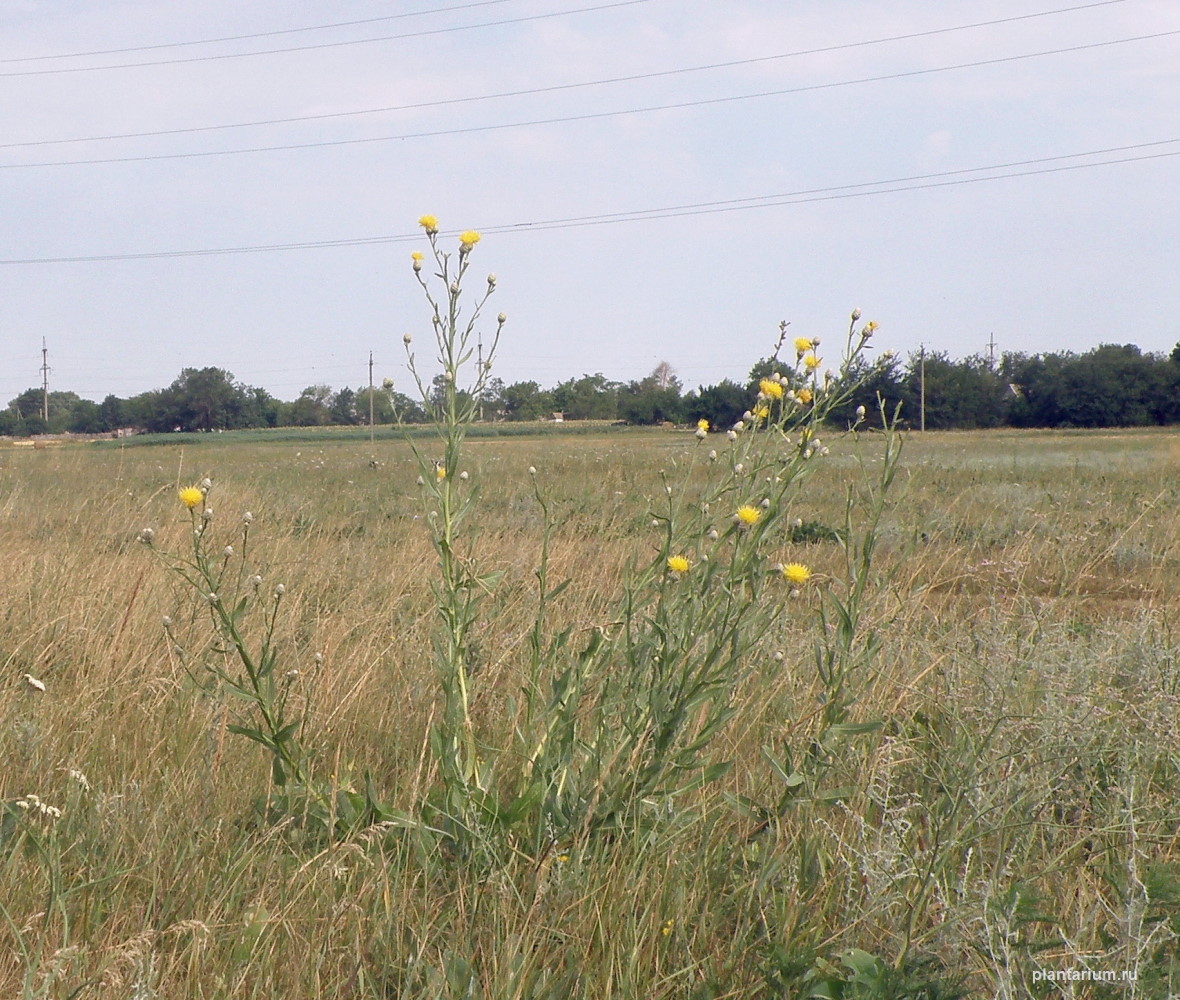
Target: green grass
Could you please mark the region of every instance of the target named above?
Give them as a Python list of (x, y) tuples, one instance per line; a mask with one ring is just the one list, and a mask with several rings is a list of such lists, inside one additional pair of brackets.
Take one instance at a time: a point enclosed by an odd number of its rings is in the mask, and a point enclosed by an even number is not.
[[(424, 738), (435, 715), (433, 564), (409, 448), (386, 434), (370, 447), (366, 429), (183, 436), (0, 451), (0, 801), (34, 794), (64, 811), (56, 823), (0, 822), (0, 996), (186, 998), (972, 996), (1066, 996), (1034, 972), (1075, 969), (1137, 973), (1136, 987), (1075, 982), (1076, 996), (1164, 998), (1180, 992), (1180, 637), (1174, 634), (1180, 579), (1180, 449), (1169, 432), (1002, 432), (912, 435), (903, 454), (903, 486), (884, 520), (866, 624), (884, 643), (852, 716), (883, 728), (844, 741), (827, 762), (821, 796), (791, 800), (780, 816), (759, 810), (784, 798), (785, 785), (766, 755), (806, 763), (820, 707), (814, 657), (816, 601), (843, 565), (838, 541), (816, 527), (778, 551), (815, 569), (814, 584), (756, 650), (715, 757), (734, 762), (724, 779), (684, 796), (641, 835), (518, 857), (495, 872), (458, 868), (407, 838), (373, 829), (328, 846), (264, 821), (255, 805), (270, 787), (265, 752), (226, 731), (238, 708), (218, 686), (194, 682), (164, 635), (162, 615), (193, 641), (205, 628), (188, 592), (135, 539), (149, 525), (161, 546), (180, 547), (191, 527), (174, 491), (207, 475), (215, 481), (214, 530), (233, 542), (242, 511), (254, 513), (249, 558), (266, 583), (288, 588), (277, 638), (317, 768), (341, 786), (359, 787), (367, 770), (387, 801), (410, 811), (434, 777)], [(524, 436), (473, 434), (465, 454), (482, 489), (475, 547), (482, 564), (506, 570), (478, 625), (480, 739), (508, 746), (517, 714), (543, 525), (527, 469), (533, 466), (557, 513), (550, 573), (574, 580), (553, 608), (554, 623), (584, 634), (600, 624), (629, 557), (655, 552), (648, 502), (697, 443), (686, 433), (563, 426)], [(832, 451), (793, 511), (805, 525), (840, 527), (857, 448), (871, 469), (879, 443), (826, 436)], [(21, 681), (27, 672), (47, 685), (41, 694)]]

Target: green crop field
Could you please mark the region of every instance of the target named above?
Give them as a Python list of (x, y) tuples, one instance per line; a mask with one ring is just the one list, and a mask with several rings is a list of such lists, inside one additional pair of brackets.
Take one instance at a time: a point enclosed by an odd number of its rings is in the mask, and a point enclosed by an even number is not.
[[(647, 758), (599, 760), (583, 822), (550, 831), (516, 825), (528, 753), (561, 735), (538, 726), (564, 669), (595, 636), (619, 634), (621, 589), (668, 553), (665, 507), (704, 488), (712, 448), (727, 462), (725, 435), (596, 429), (591, 433), (469, 437), (446, 484), (479, 491), (461, 527), (464, 576), (459, 598), (479, 597), (465, 638), (464, 743), (486, 825), (447, 826), (448, 750), (431, 735), (446, 725), (437, 664), (448, 639), (430, 499), (409, 445), (393, 436), (232, 434), (0, 449), (0, 998), (615, 998), (1176, 996), (1180, 990), (1180, 636), (1174, 634), (1180, 590), (1180, 436), (1168, 431), (909, 434), (887, 496), (873, 490), (883, 464), (884, 435), (828, 433), (758, 558), (808, 569), (800, 587), (773, 581), (757, 593), (769, 624), (740, 639), (733, 685), (714, 695), (731, 707), (701, 748), (701, 772), (679, 765), (620, 812), (594, 813), (610, 775), (640, 771)], [(267, 637), (273, 661), (267, 703), (241, 694), (234, 650), (209, 616), (230, 593), (251, 596), (239, 624), (250, 649)], [(246, 737), (264, 703), (283, 706), (315, 794), (300, 801), (266, 745)], [(715, 514), (720, 540), (702, 540), (650, 585), (669, 595), (742, 540), (734, 503)], [(204, 594), (169, 566), (192, 547), (196, 524), (226, 594)], [(571, 753), (588, 761), (605, 733), (587, 725)], [(208, 476), (213, 485), (191, 514), (176, 497)], [(539, 633), (537, 571), (544, 547), (549, 596)], [(703, 725), (712, 702), (693, 701), (679, 725)], [(839, 615), (858, 596), (847, 637)], [(623, 667), (596, 683), (625, 686)], [(858, 542), (870, 525), (871, 561)]]

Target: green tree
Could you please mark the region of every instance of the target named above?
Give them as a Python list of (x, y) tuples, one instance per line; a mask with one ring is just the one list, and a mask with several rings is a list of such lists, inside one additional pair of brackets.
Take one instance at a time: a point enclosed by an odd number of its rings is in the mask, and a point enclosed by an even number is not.
[(684, 399), (684, 412), (687, 420), (694, 423), (702, 419), (707, 420), (711, 428), (718, 430), (729, 428), (742, 418), (744, 412), (750, 405), (752, 395), (749, 389), (731, 380), (724, 380), (716, 385), (699, 388), (696, 393), (691, 393)]
[(126, 402), (113, 394), (108, 394), (99, 405), (99, 418), (102, 431), (113, 431), (128, 425)]
[(912, 355), (904, 383), (903, 410), (911, 426), (918, 426), (921, 419), (923, 378), (925, 385), (925, 425), (927, 429), (980, 428), (999, 426), (1003, 421), (1007, 406), (1007, 386), (1000, 374), (992, 370), (987, 361), (976, 356), (959, 361), (952, 360), (946, 353), (926, 354), (924, 364), (919, 354)]
[(859, 358), (848, 370), (847, 380), (857, 386), (847, 400), (832, 409), (830, 419), (839, 426), (846, 427), (858, 422), (856, 412), (859, 406), (865, 407), (864, 426), (882, 427), (882, 405), (885, 419), (892, 419), (898, 405), (902, 404), (901, 416), (913, 423), (917, 418), (917, 411), (913, 409), (900, 359), (892, 357), (874, 362)]
[(653, 372), (643, 380), (631, 382), (618, 391), (617, 413), (620, 418), (632, 424), (655, 424), (665, 422), (680, 423), (685, 418), (680, 382), (666, 362), (662, 362)]
[(542, 390), (537, 381), (521, 381), (503, 387), (500, 394), (500, 400), (506, 419), (513, 421), (527, 421), (545, 419), (556, 408), (552, 393)]
[(70, 412), (66, 429), (72, 433), (85, 434), (93, 434), (102, 433), (105, 429), (99, 404), (87, 399), (79, 399)]
[(329, 405), (329, 417), (331, 424), (352, 425), (360, 422), (360, 415), (357, 408), (357, 397), (355, 392), (347, 386), (337, 392), (331, 397)]
[(608, 380), (601, 372), (594, 375), (584, 375), (579, 379), (571, 379), (555, 386), (551, 392), (553, 400), (553, 409), (564, 413), (565, 419), (616, 419), (618, 399), (619, 384)]
[(243, 418), (247, 408), (247, 392), (245, 387), (235, 383), (232, 373), (212, 366), (202, 369), (186, 368), (165, 392), (171, 396), (163, 395), (161, 401), (167, 410), (176, 414), (176, 425), (187, 431), (207, 431), (228, 429), (243, 426)]
[(305, 388), (291, 405), (287, 418), (289, 423), (298, 426), (321, 426), (331, 422), (330, 405), (333, 394), (330, 386), (323, 384), (317, 384)]

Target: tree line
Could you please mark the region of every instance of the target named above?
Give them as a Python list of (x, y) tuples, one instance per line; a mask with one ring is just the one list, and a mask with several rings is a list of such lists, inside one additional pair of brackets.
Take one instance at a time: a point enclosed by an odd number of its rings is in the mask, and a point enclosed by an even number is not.
[[(899, 404), (903, 423), (917, 427), (924, 411), (926, 428), (1149, 426), (1180, 423), (1180, 344), (1168, 355), (1141, 352), (1135, 345), (1105, 345), (1084, 353), (1004, 354), (997, 364), (979, 355), (958, 360), (943, 353), (884, 358), (851, 374), (865, 383), (833, 417), (850, 423), (859, 404), (875, 415), (881, 399), (890, 415)], [(131, 428), (145, 432), (210, 431), (289, 426), (365, 425), (372, 416), (376, 424), (428, 422), (442, 397), (441, 375), (428, 389), (429, 400), (417, 400), (396, 391), (388, 380), (379, 388), (337, 389), (320, 384), (307, 387), (292, 401), (281, 401), (262, 388), (239, 383), (230, 372), (217, 368), (187, 368), (169, 387), (125, 398), (109, 395), (99, 403), (62, 390), (48, 393), (48, 420), (43, 416), (44, 390), (33, 387), (14, 398), (0, 414), (0, 434), (19, 436), (66, 432), (96, 434)], [(560, 414), (564, 420), (605, 420), (636, 424), (689, 424), (704, 418), (717, 428), (735, 423), (750, 405), (759, 380), (777, 370), (790, 377), (790, 367), (775, 359), (761, 359), (743, 382), (729, 380), (687, 391), (669, 364), (663, 361), (644, 379), (618, 383), (599, 373), (569, 379), (546, 389), (535, 381), (488, 380), (479, 401), (484, 420), (538, 421)]]

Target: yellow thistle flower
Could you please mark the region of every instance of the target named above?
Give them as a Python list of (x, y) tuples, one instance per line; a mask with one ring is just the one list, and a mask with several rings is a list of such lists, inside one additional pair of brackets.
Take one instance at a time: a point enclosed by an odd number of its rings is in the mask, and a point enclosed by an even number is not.
[(871, 334), (879, 328), (879, 324), (875, 321), (870, 321), (865, 324), (864, 328), (864, 332)]
[(738, 509), (735, 516), (740, 523), (745, 526), (752, 526), (760, 520), (762, 513), (760, 509), (746, 504)]
[(760, 420), (766, 419), (769, 415), (770, 412), (768, 407), (764, 404), (756, 407), (752, 412), (754, 417)]
[(796, 397), (799, 402), (806, 405), (812, 402), (813, 396), (811, 390), (805, 387), (796, 392)]
[(463, 251), (469, 251), (474, 245), (480, 241), (481, 237), (479, 233), (471, 229), (460, 234), (460, 249)]
[(411, 257), (412, 261), (417, 262), (421, 262), (424, 258), (424, 254), (419, 251), (415, 251), (411, 253)]
[(808, 338), (799, 337), (794, 339), (794, 344), (797, 354), (800, 356), (811, 350), (814, 345), (812, 341)]
[(810, 371), (815, 371), (822, 363), (822, 359), (818, 358), (814, 353), (804, 355), (803, 362), (806, 368)]
[(187, 487), (179, 491), (178, 496), (179, 500), (186, 507), (191, 510), (203, 502), (204, 498), (204, 494), (198, 487)]
[(428, 233), (434, 233), (438, 231), (438, 219), (433, 215), (426, 214), (420, 217), (418, 223)]
[(707, 432), (710, 428), (709, 420), (701, 418), (697, 423), (697, 427), (699, 430)]
[(775, 399), (781, 399), (784, 393), (784, 389), (781, 383), (768, 378), (765, 378), (759, 381), (759, 391), (768, 398)]
[(787, 582), (794, 586), (801, 586), (807, 582), (811, 577), (812, 573), (809, 567), (803, 564), (797, 563), (791, 563), (782, 567), (782, 573)]
[(446, 478), (447, 474), (445, 466), (439, 464), (435, 470), (436, 480), (440, 481)]
[(674, 574), (680, 574), (687, 573), (690, 568), (690, 564), (687, 558), (681, 555), (677, 555), (667, 558), (667, 567), (670, 572)]

